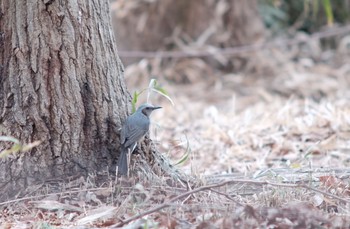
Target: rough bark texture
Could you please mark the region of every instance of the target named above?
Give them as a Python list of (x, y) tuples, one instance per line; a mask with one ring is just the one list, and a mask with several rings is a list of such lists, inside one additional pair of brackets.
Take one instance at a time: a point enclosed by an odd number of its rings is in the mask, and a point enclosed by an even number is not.
[(26, 143), (41, 139), (42, 144), (29, 152), (12, 155), (5, 159), (0, 159), (0, 199), (5, 199), (15, 195), (21, 195), (27, 186), (53, 178), (64, 178), (68, 175), (86, 174), (90, 172), (108, 170), (117, 154), (118, 140), (117, 131), (127, 113), (128, 96), (124, 85), (122, 65), (117, 55), (113, 32), (110, 23), (109, 0), (70, 1), (48, 0), (31, 0), (23, 1), (1, 0), (0, 18), (1, 72), (0, 79), (0, 124), (3, 128), (1, 134), (11, 135)]

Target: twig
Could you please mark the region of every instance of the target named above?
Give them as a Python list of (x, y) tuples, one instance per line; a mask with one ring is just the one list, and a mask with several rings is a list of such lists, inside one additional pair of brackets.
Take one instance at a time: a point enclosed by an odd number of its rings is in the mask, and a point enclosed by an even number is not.
[(16, 199), (3, 202), (0, 202), (0, 206), (12, 203), (14, 203), (26, 200), (32, 200), (30, 199), (45, 197), (55, 195), (69, 194), (74, 193), (78, 193), (90, 191), (96, 191), (108, 189), (112, 189), (110, 187), (106, 187), (104, 188), (100, 188), (82, 189), (74, 191), (70, 190), (70, 191), (59, 192), (55, 193), (51, 193), (42, 195), (32, 196), (27, 197), (19, 198)]
[[(71, 194), (84, 192), (93, 191), (97, 191), (111, 189), (112, 191), (112, 188), (110, 187), (103, 187), (99, 188), (82, 189), (76, 190), (71, 190), (60, 192), (51, 193), (40, 195), (23, 197), (21, 198), (17, 198), (15, 199), (2, 202), (0, 202), (0, 206), (14, 203), (29, 200), (31, 200), (35, 198), (42, 198), (55, 195)], [(186, 189), (176, 188), (178, 190), (180, 190), (182, 191)], [(130, 188), (131, 190), (131, 187), (123, 187), (126, 188)], [(175, 189), (175, 188), (172, 188), (172, 190)]]
[(232, 198), (229, 194), (224, 193), (213, 189), (210, 189), (211, 191), (220, 195), (224, 196), (228, 199), (232, 201), (241, 206), (243, 206), (243, 204), (242, 204), (236, 200)]
[(350, 203), (350, 200), (345, 199), (337, 196), (333, 194), (320, 190), (304, 184), (297, 184), (279, 183), (275, 183), (267, 181), (258, 181), (250, 180), (239, 179), (235, 180), (230, 180), (232, 184), (233, 183), (246, 183), (262, 185), (268, 185), (280, 187), (299, 188), (303, 188), (311, 190), (333, 198), (345, 203)]
[[(346, 203), (350, 203), (350, 201), (327, 192), (302, 184), (292, 184), (280, 183), (276, 183), (265, 181), (258, 181), (250, 180), (239, 179), (235, 180), (230, 180), (226, 181), (216, 184), (204, 186), (198, 188), (184, 193), (178, 196), (171, 199), (167, 202), (136, 215), (125, 220), (119, 223), (114, 225), (114, 226), (118, 227), (124, 225), (133, 221), (140, 218), (158, 211), (167, 207), (171, 206), (172, 203), (183, 198), (193, 194), (199, 192), (206, 190), (212, 190), (212, 189), (230, 184), (239, 183), (245, 183), (261, 185), (269, 185), (278, 187), (301, 188), (303, 188), (311, 190), (333, 198)], [(234, 200), (228, 196), (224, 194), (224, 196), (229, 197), (227, 198)], [(220, 193), (218, 194), (222, 194), (224, 193)]]
[(139, 214), (129, 218), (115, 225), (114, 226), (118, 227), (131, 222), (135, 220), (155, 212), (167, 207), (171, 206), (171, 203), (195, 193), (206, 190), (223, 186), (227, 184), (234, 183), (231, 181), (226, 181), (221, 183), (205, 186), (203, 186), (198, 188), (184, 193), (169, 200), (169, 201), (158, 206), (150, 209), (147, 211), (143, 212)]
[[(306, 42), (305, 40), (293, 39), (284, 39), (283, 41), (275, 43), (276, 42), (269, 42), (261, 44), (253, 44), (241, 46), (230, 47), (221, 49), (217, 49), (215, 53), (203, 50), (179, 51), (163, 51), (157, 52), (135, 51), (119, 51), (118, 55), (124, 58), (178, 58), (201, 57), (207, 57), (215, 55), (220, 54), (228, 56), (232, 56), (243, 53), (247, 53), (263, 49), (270, 49), (283, 46), (296, 45), (300, 43)], [(311, 35), (308, 40), (318, 40), (324, 38), (350, 33), (350, 26), (343, 26), (345, 27), (336, 28), (325, 31), (318, 32)]]

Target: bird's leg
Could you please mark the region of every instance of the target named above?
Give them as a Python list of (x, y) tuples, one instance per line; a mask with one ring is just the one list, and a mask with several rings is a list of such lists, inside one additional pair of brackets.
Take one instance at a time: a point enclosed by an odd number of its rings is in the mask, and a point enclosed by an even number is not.
[(130, 152), (131, 152), (130, 155), (133, 151), (134, 153), (134, 151), (137, 146), (137, 142), (133, 144), (135, 145), (132, 146), (132, 148)]
[(130, 164), (131, 156), (132, 150), (131, 152), (129, 147), (128, 149), (127, 156), (127, 169), (128, 167), (127, 172), (127, 177), (129, 177), (129, 173), (130, 167), (129, 168)]
[(128, 148), (127, 157), (127, 166), (128, 170), (127, 172), (127, 176), (129, 176), (129, 173), (131, 161), (131, 156), (135, 149), (137, 145), (137, 144), (136, 142), (133, 146), (132, 144), (132, 147)]

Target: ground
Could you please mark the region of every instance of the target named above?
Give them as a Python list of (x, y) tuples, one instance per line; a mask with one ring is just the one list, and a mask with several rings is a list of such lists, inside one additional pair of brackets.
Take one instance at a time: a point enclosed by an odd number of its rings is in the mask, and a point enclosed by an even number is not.
[[(164, 108), (152, 114), (151, 138), (157, 150), (169, 160), (187, 179), (173, 183), (173, 178), (166, 176), (160, 179), (145, 178), (111, 179), (102, 184), (96, 184), (94, 175), (64, 184), (54, 192), (51, 184), (49, 191), (36, 192), (26, 198), (0, 203), (2, 228), (41, 228), (68, 227), (83, 228), (96, 227), (107, 228), (129, 224), (130, 228), (281, 228), (350, 228), (350, 102), (350, 62), (349, 53), (343, 50), (323, 51), (317, 59), (310, 55), (296, 53), (283, 49), (261, 50), (250, 57), (255, 61), (255, 67), (246, 71), (230, 73), (211, 67), (199, 58), (190, 58), (174, 61), (172, 65), (161, 66), (159, 62), (148, 60), (126, 67), (125, 77), (130, 92), (143, 90), (153, 76), (166, 89), (174, 104), (163, 97), (152, 93), (150, 102)], [(142, 95), (139, 102), (146, 100), (146, 95)]]

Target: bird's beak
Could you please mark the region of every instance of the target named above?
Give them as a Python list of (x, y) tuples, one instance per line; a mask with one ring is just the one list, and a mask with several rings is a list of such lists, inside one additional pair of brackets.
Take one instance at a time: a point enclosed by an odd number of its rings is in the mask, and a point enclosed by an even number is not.
[(154, 110), (162, 108), (163, 107), (157, 106), (156, 106), (152, 108)]

